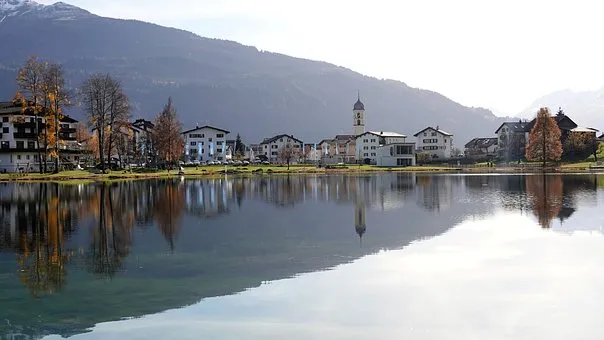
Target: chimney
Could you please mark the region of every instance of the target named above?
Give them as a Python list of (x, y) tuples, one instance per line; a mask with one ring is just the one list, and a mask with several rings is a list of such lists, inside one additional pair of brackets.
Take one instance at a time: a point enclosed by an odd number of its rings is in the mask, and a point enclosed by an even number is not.
[(439, 125), (437, 125), (436, 128), (437, 132), (439, 129)]

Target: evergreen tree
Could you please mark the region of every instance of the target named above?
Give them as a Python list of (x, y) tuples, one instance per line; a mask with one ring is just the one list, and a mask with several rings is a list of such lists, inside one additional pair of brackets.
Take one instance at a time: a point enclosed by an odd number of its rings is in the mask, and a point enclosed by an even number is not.
[(241, 138), (239, 134), (238, 134), (236, 138), (235, 145), (234, 155), (238, 157), (243, 157), (245, 153), (245, 148), (241, 140)]
[(560, 160), (562, 153), (562, 145), (560, 140), (561, 132), (554, 118), (552, 117), (548, 108), (542, 108), (538, 111), (535, 124), (529, 135), (529, 139), (526, 148), (526, 158), (530, 161), (541, 161), (544, 168), (547, 161), (556, 161)]

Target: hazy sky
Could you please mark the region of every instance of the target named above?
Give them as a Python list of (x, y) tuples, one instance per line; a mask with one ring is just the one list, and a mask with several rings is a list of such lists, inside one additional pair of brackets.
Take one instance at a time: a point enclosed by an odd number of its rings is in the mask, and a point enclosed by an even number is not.
[[(331, 62), (371, 76), (401, 80), (412, 86), (437, 91), (465, 105), (486, 107), (512, 114), (517, 113), (541, 96), (560, 89), (594, 90), (604, 85), (604, 45), (602, 37), (604, 22), (601, 18), (604, 6), (597, 1), (547, 1), (419, 0), (413, 1), (387, 0), (162, 0), (64, 0), (100, 15), (123, 18), (132, 18), (189, 30), (204, 36), (233, 40), (262, 49), (295, 56)], [(47, 4), (55, 1), (41, 0)]]

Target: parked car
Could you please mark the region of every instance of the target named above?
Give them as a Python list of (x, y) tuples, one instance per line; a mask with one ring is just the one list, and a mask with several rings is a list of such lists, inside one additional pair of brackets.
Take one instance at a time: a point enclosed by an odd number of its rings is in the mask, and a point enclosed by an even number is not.
[(243, 161), (243, 165), (247, 166), (250, 165), (250, 162), (246, 160), (247, 161)]
[(265, 165), (270, 165), (270, 162), (268, 161), (263, 161), (262, 164)]
[(242, 165), (242, 162), (239, 160), (238, 160), (234, 162), (234, 165), (238, 166)]
[(217, 164), (213, 161), (209, 161), (208, 160), (207, 165), (214, 165)]

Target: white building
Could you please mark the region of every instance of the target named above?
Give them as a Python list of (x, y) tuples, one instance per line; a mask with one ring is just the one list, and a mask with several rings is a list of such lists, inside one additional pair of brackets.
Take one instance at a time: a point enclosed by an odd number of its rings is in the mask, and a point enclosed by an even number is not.
[(199, 127), (183, 132), (185, 143), (185, 161), (193, 161), (197, 160), (201, 162), (216, 161), (222, 161), (226, 160), (227, 152), (226, 137), (230, 132), (226, 130), (206, 125), (206, 126)]
[(415, 143), (400, 143), (396, 142), (394, 143), (385, 145), (378, 147), (376, 151), (377, 155), (376, 161), (376, 165), (381, 167), (414, 166), (416, 165), (415, 148)]
[(370, 164), (377, 164), (378, 154), (378, 148), (385, 145), (396, 143), (405, 143), (407, 136), (396, 132), (373, 131), (369, 131), (356, 136), (356, 154), (357, 160), (361, 160), (363, 163)]
[(265, 139), (260, 143), (262, 155), (263, 155), (271, 162), (275, 162), (279, 160), (279, 151), (285, 147), (288, 146), (292, 147), (297, 150), (298, 154), (302, 157), (303, 147), (303, 142), (296, 138), (292, 135), (281, 134), (267, 139)]
[[(42, 136), (46, 122), (44, 117), (37, 117), (30, 111), (24, 110), (20, 104), (11, 102), (0, 102), (0, 172), (38, 172), (40, 164), (37, 145), (38, 136)], [(74, 165), (79, 162), (82, 151), (76, 137), (76, 130), (78, 121), (68, 116), (64, 116), (59, 122), (59, 145), (60, 163), (64, 165)], [(48, 159), (49, 166), (53, 167), (55, 163)], [(49, 145), (49, 149), (55, 147)], [(40, 145), (41, 150), (44, 145)]]
[(428, 154), (433, 158), (445, 159), (450, 158), (453, 147), (453, 135), (442, 130), (437, 126), (436, 128), (428, 127), (413, 135), (417, 138), (417, 152), (423, 152)]

